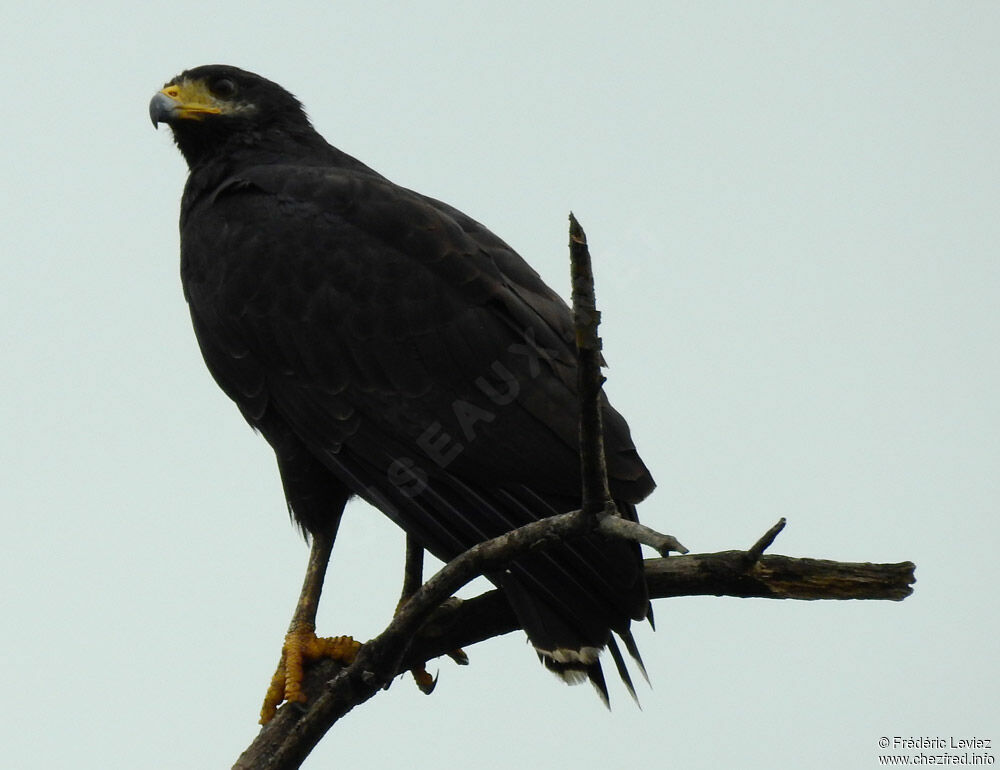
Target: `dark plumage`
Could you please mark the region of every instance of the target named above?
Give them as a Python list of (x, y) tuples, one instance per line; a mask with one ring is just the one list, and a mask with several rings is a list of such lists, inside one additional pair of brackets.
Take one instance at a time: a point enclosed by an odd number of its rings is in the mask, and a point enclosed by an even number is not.
[[(298, 101), (278, 85), (251, 73), (221, 65), (187, 70), (155, 96), (149, 108), (154, 122), (167, 122), (190, 168), (180, 216), (182, 280), (199, 345), (214, 379), (274, 449), (291, 514), (309, 532), (334, 532), (347, 499), (356, 494), (378, 508), (440, 559), (449, 560), (470, 546), (537, 518), (580, 507), (575, 339), (568, 307), (511, 248), (477, 222), (445, 204), (398, 186), (329, 144), (312, 128)], [(503, 589), (545, 665), (572, 681), (588, 676), (604, 691), (596, 652), (610, 642), (618, 670), (625, 672), (610, 632), (615, 630), (635, 653), (628, 624), (647, 615), (648, 602), (638, 546), (593, 535), (520, 561), (490, 579)], [(623, 515), (635, 518), (635, 506), (655, 487), (620, 415), (605, 402), (604, 419), (611, 491)]]

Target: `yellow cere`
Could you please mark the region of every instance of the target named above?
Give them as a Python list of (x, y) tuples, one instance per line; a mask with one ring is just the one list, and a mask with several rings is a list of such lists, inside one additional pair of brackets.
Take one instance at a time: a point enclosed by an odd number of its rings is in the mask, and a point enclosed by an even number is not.
[(203, 81), (199, 80), (184, 80), (179, 83), (164, 87), (160, 92), (179, 103), (179, 114), (181, 118), (202, 119), (205, 114), (220, 114), (222, 110), (217, 99), (212, 95)]

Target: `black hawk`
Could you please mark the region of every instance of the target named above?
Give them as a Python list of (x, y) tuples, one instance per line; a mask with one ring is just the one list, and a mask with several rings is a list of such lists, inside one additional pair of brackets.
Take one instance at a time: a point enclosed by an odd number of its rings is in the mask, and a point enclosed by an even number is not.
[[(446, 204), (399, 186), (322, 139), (293, 94), (261, 76), (229, 66), (211, 65), (185, 71), (156, 93), (149, 106), (153, 124), (167, 123), (190, 169), (180, 211), (181, 276), (198, 343), (210, 372), (248, 421), (273, 447), (290, 514), (313, 538), (313, 560), (263, 719), (284, 699), (301, 700), (301, 661), (319, 653), (350, 657), (357, 644), (346, 638), (317, 640), (313, 628), (319, 589), (345, 503), (356, 495), (384, 513), (425, 550), (447, 562), (471, 546), (539, 518), (576, 509), (581, 501), (575, 337), (569, 307), (512, 248), (482, 225)], [(589, 679), (608, 697), (597, 654), (607, 647), (627, 684), (628, 676), (612, 631), (638, 661), (629, 621), (648, 617), (649, 605), (638, 545), (593, 534), (519, 560), (489, 579), (502, 589), (544, 665), (572, 683)], [(625, 420), (605, 401), (602, 409), (611, 495), (623, 516), (636, 519), (635, 506), (655, 488), (650, 473), (638, 456)]]

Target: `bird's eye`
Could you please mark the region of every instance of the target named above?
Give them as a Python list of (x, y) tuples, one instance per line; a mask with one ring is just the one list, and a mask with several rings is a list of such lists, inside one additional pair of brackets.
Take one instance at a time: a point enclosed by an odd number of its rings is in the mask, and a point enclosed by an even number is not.
[(213, 95), (222, 98), (228, 98), (233, 96), (236, 92), (236, 84), (231, 80), (227, 78), (221, 78), (210, 83), (210, 89)]

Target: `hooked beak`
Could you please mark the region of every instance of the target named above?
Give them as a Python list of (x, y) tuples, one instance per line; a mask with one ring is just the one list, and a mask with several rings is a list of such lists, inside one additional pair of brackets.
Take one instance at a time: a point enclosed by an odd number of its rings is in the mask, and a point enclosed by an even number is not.
[(174, 120), (176, 113), (180, 106), (178, 102), (172, 99), (161, 91), (154, 95), (149, 104), (149, 114), (154, 127), (158, 127), (159, 122), (170, 124)]

